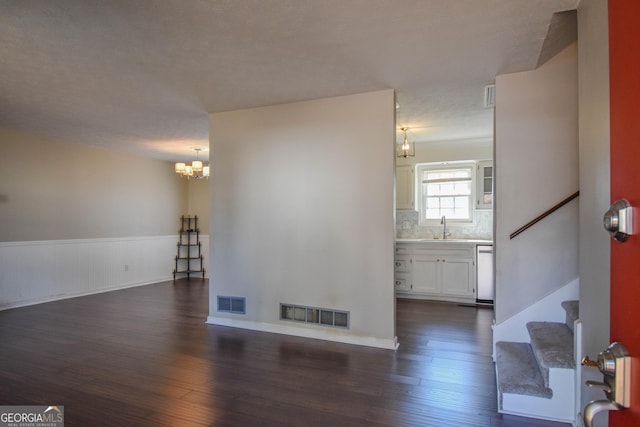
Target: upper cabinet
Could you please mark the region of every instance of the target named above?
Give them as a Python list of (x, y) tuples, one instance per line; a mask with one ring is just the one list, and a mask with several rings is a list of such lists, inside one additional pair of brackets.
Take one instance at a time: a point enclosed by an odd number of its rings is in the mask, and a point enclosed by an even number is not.
[(491, 209), (493, 204), (493, 162), (490, 160), (486, 160), (477, 162), (477, 173), (476, 182), (477, 186), (476, 195), (476, 209)]
[(400, 165), (396, 167), (396, 209), (401, 210), (415, 210), (414, 202), (415, 198), (414, 193), (414, 170), (412, 165)]

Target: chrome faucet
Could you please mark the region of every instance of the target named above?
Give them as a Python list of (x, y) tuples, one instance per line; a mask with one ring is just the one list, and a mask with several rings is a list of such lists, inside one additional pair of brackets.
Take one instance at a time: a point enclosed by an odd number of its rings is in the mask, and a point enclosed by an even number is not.
[(443, 215), (441, 219), (441, 225), (443, 225), (443, 240), (446, 240), (447, 236), (446, 229), (446, 216)]

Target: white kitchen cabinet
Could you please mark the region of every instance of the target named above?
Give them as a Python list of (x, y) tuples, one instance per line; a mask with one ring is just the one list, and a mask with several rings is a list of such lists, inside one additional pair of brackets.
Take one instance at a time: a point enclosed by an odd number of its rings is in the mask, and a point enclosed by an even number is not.
[(486, 160), (477, 162), (476, 191), (476, 209), (491, 209), (493, 205), (493, 162), (490, 160)]
[(396, 167), (396, 210), (415, 210), (414, 203), (415, 198), (414, 193), (414, 184), (413, 165), (400, 165)]
[(418, 255), (412, 256), (411, 292), (418, 293), (441, 293), (441, 282), (440, 278), (441, 274), (440, 269), (440, 260), (432, 256)]
[(394, 279), (396, 291), (409, 291), (411, 284), (411, 269), (410, 248), (406, 245), (396, 245), (396, 250), (394, 264)]
[(411, 283), (411, 279), (410, 275), (396, 274), (394, 279), (395, 281), (395, 286), (396, 292), (400, 291), (401, 292), (406, 292), (410, 291)]
[(476, 298), (475, 287), (475, 244), (462, 242), (447, 243), (443, 242), (416, 242), (396, 245), (396, 295), (402, 297), (462, 302), (475, 302)]
[(466, 297), (473, 297), (475, 300), (475, 288), (473, 278), (473, 259), (465, 259), (449, 258), (441, 260), (441, 273), (442, 293), (446, 295)]

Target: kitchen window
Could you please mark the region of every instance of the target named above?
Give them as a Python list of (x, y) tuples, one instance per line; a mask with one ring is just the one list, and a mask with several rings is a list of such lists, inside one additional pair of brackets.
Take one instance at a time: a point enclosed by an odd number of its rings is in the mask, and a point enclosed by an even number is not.
[(475, 162), (430, 163), (417, 165), (417, 184), (420, 220), (420, 224), (426, 224), (441, 220), (444, 215), (448, 221), (457, 222), (469, 222), (473, 221), (474, 181)]

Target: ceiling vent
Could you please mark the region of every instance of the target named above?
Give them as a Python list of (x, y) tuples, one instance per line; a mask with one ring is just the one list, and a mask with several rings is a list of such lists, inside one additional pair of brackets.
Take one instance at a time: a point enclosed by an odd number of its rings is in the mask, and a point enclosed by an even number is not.
[(495, 84), (489, 84), (491, 85), (486, 85), (484, 88), (484, 107), (487, 108), (494, 108), (495, 106)]

